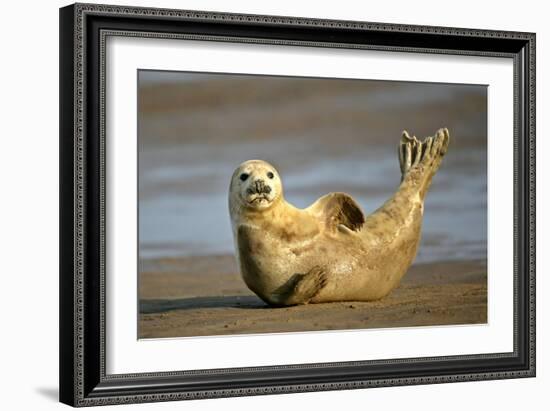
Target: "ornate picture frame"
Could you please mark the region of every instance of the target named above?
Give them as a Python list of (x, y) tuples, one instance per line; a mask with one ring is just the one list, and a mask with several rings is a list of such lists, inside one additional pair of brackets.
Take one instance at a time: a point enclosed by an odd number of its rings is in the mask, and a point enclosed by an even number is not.
[[(74, 4), (60, 10), (60, 330), (60, 401), (69, 405), (83, 406), (345, 389), (528, 377), (535, 377), (535, 34), (531, 33), (327, 20), (84, 4)], [(108, 85), (106, 66), (106, 40), (110, 37), (128, 37), (226, 42), (237, 44), (258, 44), (425, 54), (510, 59), (513, 63), (513, 183), (514, 203), (513, 220), (501, 222), (513, 226), (513, 350), (509, 352), (479, 353), (462, 355), (346, 361), (229, 368), (189, 369), (155, 372), (109, 374), (106, 368), (107, 347), (106, 262), (108, 251), (105, 239), (109, 218), (105, 210), (106, 188), (106, 112), (105, 97)]]

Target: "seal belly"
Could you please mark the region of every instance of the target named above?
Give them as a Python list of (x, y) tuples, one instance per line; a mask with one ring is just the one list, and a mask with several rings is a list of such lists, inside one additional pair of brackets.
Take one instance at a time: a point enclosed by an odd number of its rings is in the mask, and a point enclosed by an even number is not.
[(422, 203), (411, 202), (408, 210), (401, 208), (400, 215), (393, 215), (381, 213), (379, 218), (371, 219), (357, 235), (340, 236), (340, 241), (330, 241), (337, 248), (330, 254), (335, 257), (326, 263), (329, 279), (326, 285), (311, 302), (348, 301), (367, 301), (379, 299), (385, 296), (397, 286), (414, 260), (419, 246), (422, 220)]

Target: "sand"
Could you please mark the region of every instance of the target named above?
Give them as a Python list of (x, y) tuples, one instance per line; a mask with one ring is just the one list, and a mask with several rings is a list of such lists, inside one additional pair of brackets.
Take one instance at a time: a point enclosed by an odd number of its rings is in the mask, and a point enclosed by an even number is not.
[(487, 268), (485, 260), (437, 262), (413, 265), (398, 288), (385, 298), (374, 302), (347, 302), (316, 304), (282, 308), (270, 308), (249, 290), (241, 279), (233, 256), (208, 256), (204, 257), (170, 258), (142, 261), (139, 287), (140, 305), (139, 338), (179, 337), (260, 333), (379, 328), (487, 323)]

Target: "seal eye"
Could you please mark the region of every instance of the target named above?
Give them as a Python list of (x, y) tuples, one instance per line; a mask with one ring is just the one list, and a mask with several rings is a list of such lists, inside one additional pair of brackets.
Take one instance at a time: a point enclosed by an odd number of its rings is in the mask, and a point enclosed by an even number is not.
[(247, 179), (249, 176), (250, 175), (246, 173), (242, 173), (240, 176), (240, 180), (243, 181), (247, 180)]
[(273, 179), (274, 178), (274, 174), (272, 172), (268, 172), (267, 175), (269, 179)]

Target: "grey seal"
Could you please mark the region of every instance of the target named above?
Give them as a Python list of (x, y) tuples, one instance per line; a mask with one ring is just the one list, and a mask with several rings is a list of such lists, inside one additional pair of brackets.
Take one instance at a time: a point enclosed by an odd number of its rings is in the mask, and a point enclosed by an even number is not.
[(285, 200), (281, 178), (274, 166), (262, 160), (249, 160), (238, 166), (231, 178), (229, 193), (229, 209), (237, 258), (243, 280), (249, 288), (268, 304), (278, 306), (341, 301), (369, 301), (379, 299), (390, 293), (400, 282), (415, 258), (420, 241), (425, 196), (447, 150), (449, 143), (449, 132), (445, 127), (421, 141), (404, 131), (398, 149), (398, 154), (402, 177), (396, 193), (373, 213), (366, 217), (354, 198), (344, 193), (329, 193), (305, 209), (297, 208)]

